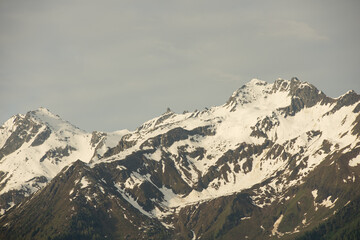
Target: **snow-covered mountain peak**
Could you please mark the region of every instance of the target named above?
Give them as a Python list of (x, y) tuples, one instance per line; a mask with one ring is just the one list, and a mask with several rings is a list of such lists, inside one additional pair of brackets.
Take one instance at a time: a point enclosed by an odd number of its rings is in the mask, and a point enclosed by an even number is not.
[(142, 132), (146, 131), (153, 130), (156, 128), (166, 120), (172, 117), (176, 116), (176, 114), (168, 108), (166, 112), (165, 112), (159, 116), (147, 121), (144, 123), (139, 127), (135, 130), (138, 132), (142, 131)]
[(264, 98), (265, 100), (270, 94), (275, 93), (280, 86), (283, 91), (289, 90), (285, 87), (289, 85), (290, 81), (286, 80), (277, 80), (273, 83), (268, 83), (264, 81), (257, 79), (252, 79), (251, 81), (244, 85), (234, 92), (225, 105), (228, 109), (229, 107), (231, 112), (236, 111), (237, 108), (241, 107), (250, 103), (255, 103), (259, 101), (263, 101)]
[[(133, 217), (139, 214), (160, 222), (166, 227), (177, 228), (178, 220), (203, 208), (204, 218), (215, 218), (204, 215), (214, 209), (238, 209), (226, 204), (246, 203), (246, 207), (262, 214), (278, 204), (292, 206), (315, 206), (298, 214), (302, 217), (307, 213), (309, 222), (321, 210), (324, 201), (345, 204), (349, 199), (340, 199), (343, 195), (321, 189), (318, 184), (326, 183), (321, 176), (323, 167), (333, 168), (333, 173), (326, 174), (331, 180), (335, 172), (340, 172), (338, 184), (356, 183), (351, 171), (359, 164), (360, 114), (360, 96), (351, 91), (335, 99), (330, 98), (313, 86), (294, 77), (290, 80), (280, 79), (270, 83), (257, 79), (253, 79), (234, 92), (227, 103), (197, 111), (178, 114), (169, 110), (146, 122), (134, 131), (123, 130), (109, 133), (95, 131), (91, 133), (84, 132), (44, 108), (17, 115), (8, 120), (0, 129), (0, 215), (12, 214), (10, 208), (20, 203), (24, 197), (42, 188), (32, 199), (43, 196), (39, 202), (43, 203), (53, 188), (61, 207), (68, 206), (69, 216), (76, 214), (72, 205), (77, 203), (98, 210), (105, 206), (106, 216), (117, 209), (118, 213), (108, 217), (125, 216), (118, 221), (124, 223), (129, 219), (131, 227), (136, 222)], [(272, 222), (279, 223), (283, 216), (293, 219), (293, 214), (285, 209), (279, 217), (279, 210), (257, 228), (267, 234), (273, 231)], [(304, 219), (299, 218), (291, 230), (276, 227), (276, 231), (286, 232), (305, 228)], [(201, 238), (203, 222), (198, 222), (200, 215), (194, 217), (196, 223), (188, 225)], [(246, 210), (246, 216), (236, 211), (230, 216), (242, 216), (236, 221), (245, 222), (257, 217)], [(302, 187), (301, 194), (307, 194), (310, 198), (295, 194)], [(302, 185), (305, 181), (310, 179), (310, 184)], [(57, 205), (48, 202), (48, 206)], [(185, 239), (192, 235), (185, 234)], [(205, 234), (202, 239), (208, 239)]]
[(40, 107), (38, 108), (32, 112), (40, 113), (48, 115), (52, 115), (55, 116), (55, 114), (53, 114), (48, 108), (42, 107)]
[(312, 85), (307, 82), (300, 81), (297, 77), (294, 77), (290, 79), (292, 80), (281, 79), (283, 78), (279, 78), (271, 85), (273, 85), (272, 88), (273, 92), (281, 91), (285, 91), (289, 92), (289, 94), (293, 95), (299, 89), (307, 88), (312, 89), (316, 89), (316, 87)]
[(63, 120), (60, 116), (56, 115), (51, 112), (47, 108), (41, 107), (37, 109), (32, 111), (30, 111), (25, 115), (33, 119), (37, 122), (41, 124), (44, 124), (54, 131), (65, 131), (63, 130), (74, 132), (79, 132), (86, 133), (67, 121)]
[(336, 100), (340, 99), (355, 97), (360, 95), (358, 94), (353, 90), (350, 90), (348, 91), (344, 94), (339, 96), (340, 97), (335, 98)]
[(64, 167), (79, 159), (88, 163), (93, 155), (94, 149), (90, 143), (92, 135), (83, 131), (49, 111), (48, 109), (42, 107), (35, 110), (13, 116), (0, 127), (0, 171), (5, 174), (2, 181), (7, 183), (0, 186), (0, 194), (8, 192), (11, 196), (13, 189), (21, 189), (23, 195), (29, 194), (35, 191), (51, 179)]
[(269, 84), (265, 81), (255, 78), (251, 79), (246, 85), (247, 86), (252, 86), (257, 85), (260, 86)]
[[(296, 77), (291, 80), (278, 79), (274, 83), (270, 83), (257, 79), (253, 79), (234, 92), (227, 102), (227, 103), (221, 106), (216, 106), (202, 111), (186, 112), (182, 114), (177, 114), (169, 110), (161, 115), (146, 122), (139, 127), (136, 132), (143, 136), (150, 132), (154, 133), (159, 133), (170, 129), (173, 127), (182, 127), (191, 131), (191, 126), (208, 125), (218, 125), (218, 121), (222, 121), (230, 116), (235, 121), (241, 120), (243, 124), (245, 119), (250, 119), (252, 115), (256, 121), (257, 116), (265, 116), (270, 114), (277, 109), (285, 108), (291, 105), (292, 101), (292, 97), (300, 98), (312, 95), (307, 92), (315, 91), (315, 95), (322, 93), (308, 83), (299, 81)], [(233, 112), (238, 112), (235, 114), (229, 114)], [(251, 124), (256, 124), (252, 121), (251, 121)]]

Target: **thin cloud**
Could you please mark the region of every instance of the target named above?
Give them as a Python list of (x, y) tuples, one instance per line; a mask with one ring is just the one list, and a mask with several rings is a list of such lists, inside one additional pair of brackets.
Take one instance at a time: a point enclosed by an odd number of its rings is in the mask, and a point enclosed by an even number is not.
[(308, 24), (304, 22), (297, 21), (291, 20), (280, 20), (276, 21), (272, 20), (271, 21), (267, 21), (263, 23), (259, 32), (259, 35), (263, 37), (290, 38), (295, 38), (300, 40), (317, 41), (325, 41), (330, 39), (313, 28)]
[[(360, 35), (358, 10), (360, 2), (316, 1), (215, 1), (104, 1), (43, 1), (31, 2), (23, 0), (15, 1), (6, 0), (0, 2), (0, 122), (6, 121), (13, 113), (25, 112), (39, 106), (45, 106), (85, 129), (116, 130), (123, 128), (134, 128), (163, 110), (168, 106), (175, 110), (194, 109), (223, 103), (233, 91), (252, 78), (256, 77), (270, 82), (279, 77), (290, 78), (295, 75), (303, 80), (312, 82), (331, 96), (337, 96), (350, 89), (360, 90), (355, 78), (359, 75)], [(104, 119), (112, 117), (120, 121), (103, 125)], [(92, 115), (92, 110), (101, 108), (101, 114)]]

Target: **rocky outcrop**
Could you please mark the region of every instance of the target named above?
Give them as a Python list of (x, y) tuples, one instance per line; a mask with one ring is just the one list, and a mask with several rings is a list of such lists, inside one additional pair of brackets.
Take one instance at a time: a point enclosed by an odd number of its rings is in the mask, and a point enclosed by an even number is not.
[(77, 149), (73, 147), (68, 145), (64, 148), (59, 147), (52, 149), (48, 150), (43, 157), (41, 157), (39, 161), (42, 162), (46, 160), (57, 162), (61, 161), (61, 158), (65, 157), (70, 156), (71, 152)]
[(117, 145), (117, 146), (108, 149), (103, 156), (105, 158), (119, 153), (134, 146), (136, 143), (136, 141), (128, 141), (128, 138), (132, 136), (129, 134), (123, 136)]
[[(1, 225), (0, 238), (5, 239), (18, 239), (18, 235), (25, 239), (135, 239), (169, 239), (169, 231), (156, 220), (140, 213), (138, 209), (134, 208), (114, 187), (103, 181), (95, 174), (83, 163), (79, 161), (68, 168), (64, 170), (55, 178), (38, 194), (31, 197), (21, 206), (15, 210), (11, 210), (1, 221), (7, 221), (12, 223), (5, 225)], [(98, 184), (92, 185), (93, 181)], [(22, 227), (18, 228), (19, 223)]]
[(255, 125), (251, 127), (252, 131), (250, 135), (250, 136), (260, 138), (268, 138), (267, 132), (268, 132), (272, 129), (277, 128), (275, 127), (279, 125), (279, 121), (278, 118), (274, 112), (272, 115), (273, 116), (267, 116), (264, 118), (259, 120)]
[(14, 124), (16, 127), (15, 129), (7, 139), (5, 143), (0, 150), (0, 160), (5, 156), (10, 154), (14, 152), (20, 148), (25, 142), (29, 142), (38, 132), (41, 127), (41, 125), (33, 121), (32, 120), (28, 114), (24, 117), (19, 115), (17, 116), (16, 116), (14, 120)]
[[(125, 130), (112, 133), (93, 132), (87, 133), (79, 130), (43, 109), (31, 113), (16, 119), (13, 126), (9, 121), (0, 130), (0, 134), (3, 154), (0, 175), (0, 239), (223, 239), (293, 239), (318, 225), (359, 196), (360, 152), (359, 142), (360, 128), (358, 95), (350, 92), (337, 99), (328, 98), (312, 85), (294, 78), (290, 81), (278, 80), (271, 84), (255, 79), (236, 91), (225, 105), (191, 113), (177, 114), (169, 110), (164, 114), (145, 123), (133, 132)], [(24, 127), (16, 126), (21, 120)], [(25, 175), (21, 183), (16, 182)], [(76, 158), (84, 158), (85, 163)]]
[(212, 130), (211, 126), (206, 126), (202, 127), (199, 127), (192, 130), (187, 130), (180, 127), (175, 128), (165, 133), (152, 138), (150, 138), (141, 144), (140, 149), (153, 148), (157, 148), (160, 146), (166, 147), (170, 147), (174, 142), (184, 140), (189, 138), (189, 137), (197, 135), (202, 137), (214, 135), (216, 133)]
[(320, 91), (314, 86), (306, 82), (300, 82), (296, 77), (292, 77), (291, 81), (281, 79), (275, 80), (272, 90), (273, 92), (282, 91), (288, 91), (291, 98), (291, 104), (287, 107), (279, 109), (284, 113), (285, 117), (288, 116), (294, 116), (298, 112), (305, 107), (310, 108), (317, 104), (328, 104), (334, 102), (334, 100), (328, 97), (321, 91)]
[[(342, 107), (354, 105), (356, 103), (360, 101), (360, 95), (359, 95), (353, 91), (349, 91), (338, 99), (337, 98), (335, 106), (332, 108), (328, 114), (332, 114), (342, 108)], [(354, 108), (354, 113), (358, 112), (360, 108), (358, 103), (358, 106)]]
[(34, 140), (31, 145), (32, 147), (39, 146), (45, 142), (49, 137), (51, 133), (51, 132), (50, 128), (46, 127), (45, 130), (44, 130), (36, 136)]

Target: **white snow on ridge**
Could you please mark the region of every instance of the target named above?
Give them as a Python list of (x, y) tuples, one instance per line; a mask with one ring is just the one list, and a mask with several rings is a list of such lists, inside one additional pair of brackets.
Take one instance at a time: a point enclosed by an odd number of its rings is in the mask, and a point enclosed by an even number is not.
[(146, 211), (138, 204), (136, 200), (135, 200), (130, 196), (117, 184), (115, 184), (115, 187), (117, 187), (118, 191), (126, 201), (128, 201), (131, 205), (137, 209), (143, 214), (151, 218), (155, 217), (154, 216)]
[(55, 131), (68, 131), (76, 133), (85, 133), (85, 131), (81, 130), (68, 122), (63, 120), (58, 116), (52, 113), (47, 109), (42, 107), (41, 107), (36, 110), (31, 112), (32, 117), (39, 121), (41, 123), (45, 124)]
[(0, 128), (0, 150), (3, 147), (6, 141), (11, 134), (11, 133), (15, 131), (17, 126), (13, 124), (14, 120), (15, 122), (16, 116), (13, 116), (4, 123)]
[[(208, 155), (212, 156), (214, 161), (226, 151), (230, 149), (235, 149), (238, 143), (245, 142), (250, 143), (261, 144), (264, 140), (249, 136), (252, 131), (251, 127), (255, 125), (260, 117), (264, 117), (272, 114), (274, 109), (284, 107), (291, 103), (287, 92), (278, 92), (276, 95), (267, 93), (272, 89), (272, 84), (265, 85), (257, 86), (260, 90), (250, 88), (250, 93), (247, 93), (255, 98), (245, 106), (239, 105), (235, 111), (230, 111), (231, 109), (227, 108), (226, 104), (218, 107), (213, 107), (208, 110), (199, 112), (180, 114), (172, 114), (172, 117), (165, 119), (154, 129), (153, 127), (158, 118), (148, 121), (144, 128), (131, 133), (131, 137), (127, 140), (138, 142), (135, 146), (111, 158), (116, 159), (122, 158), (131, 153), (133, 149), (138, 149), (141, 144), (148, 139), (165, 133), (172, 129), (179, 127), (184, 129), (191, 130), (197, 127), (206, 126), (211, 126), (216, 133), (214, 136), (208, 136), (197, 139), (198, 143), (194, 142), (190, 142), (192, 146), (196, 145), (200, 147), (205, 147)], [(198, 169), (206, 170), (210, 165), (208, 161), (207, 167), (202, 163), (193, 162)], [(159, 151), (156, 156), (155, 154), (153, 158), (159, 160)], [(196, 118), (190, 117), (194, 114), (198, 114)], [(171, 152), (176, 154), (177, 149)], [(188, 140), (178, 142), (182, 143)]]
[(161, 160), (161, 148), (159, 148), (152, 154), (144, 154), (147, 158), (152, 160), (159, 161)]
[[(3, 158), (0, 163), (0, 170), (11, 173), (1, 182), (7, 181), (6, 186), (0, 192), (2, 194), (13, 189), (24, 189), (31, 192), (39, 190), (32, 186), (35, 177), (45, 176), (49, 180), (56, 176), (60, 171), (64, 167), (79, 159), (85, 162), (89, 162), (93, 154), (93, 150), (90, 144), (91, 135), (79, 129), (43, 108), (29, 112), (30, 120), (42, 126), (38, 132), (29, 142), (24, 142), (21, 148)], [(34, 139), (46, 129), (47, 126), (52, 130), (50, 135), (43, 144), (36, 146), (31, 146)], [(13, 123), (14, 117), (8, 121), (3, 125), (3, 129), (14, 128), (15, 124)], [(49, 150), (55, 152), (55, 156), (51, 154), (46, 155)], [(26, 115), (18, 115), (18, 117), (24, 118)]]
[(101, 147), (97, 149), (96, 153), (100, 155), (102, 155), (110, 148), (112, 148), (116, 146), (124, 135), (125, 135), (131, 132), (130, 131), (126, 129), (117, 131), (113, 132), (107, 133), (106, 134), (103, 138), (104, 139), (104, 143)]
[[(43, 108), (30, 112), (35, 122), (43, 125), (39, 132), (44, 131), (47, 125), (52, 131), (50, 136), (41, 146), (31, 147), (31, 141), (25, 144), (17, 151), (5, 157), (0, 163), (0, 170), (11, 173), (3, 181), (8, 181), (5, 188), (0, 191), (0, 195), (12, 189), (28, 188), (32, 192), (38, 190), (31, 185), (32, 181), (25, 183), (37, 176), (44, 176), (50, 181), (64, 167), (79, 159), (88, 163), (92, 160), (92, 166), (103, 161), (120, 160), (139, 149), (142, 144), (149, 139), (165, 133), (178, 127), (189, 131), (199, 127), (208, 127), (216, 134), (205, 136), (192, 136), (184, 140), (174, 142), (169, 148), (158, 147), (154, 153), (144, 155), (149, 159), (160, 162), (163, 150), (174, 157), (179, 157), (179, 148), (186, 147), (186, 151), (191, 152), (199, 148), (205, 149), (203, 159), (188, 157), (190, 177), (186, 176), (179, 163), (174, 161), (175, 166), (185, 182), (192, 186), (198, 181), (199, 175), (205, 175), (209, 168), (214, 165), (225, 152), (238, 148), (241, 143), (260, 145), (264, 143), (265, 138), (252, 136), (253, 128), (258, 122), (269, 118), (274, 124), (266, 133), (269, 139), (275, 143), (284, 146), (286, 152), (294, 155), (304, 148), (308, 159), (306, 168), (300, 170), (299, 174), (305, 176), (323, 161), (325, 155), (318, 151), (325, 140), (333, 143), (329, 150), (334, 152), (336, 143), (340, 149), (356, 141), (356, 137), (350, 134), (345, 134), (350, 128), (356, 117), (352, 114), (353, 106), (344, 107), (333, 114), (327, 115), (334, 105), (330, 104), (324, 105), (318, 104), (310, 108), (305, 108), (293, 116), (284, 117), (279, 109), (289, 106), (292, 100), (289, 94), (289, 80), (286, 88), (275, 92), (271, 91), (274, 85), (254, 78), (247, 84), (233, 93), (230, 103), (204, 110), (181, 114), (167, 112), (160, 116), (144, 123), (141, 127), (134, 131), (123, 130), (101, 135), (101, 145), (95, 146), (91, 145), (92, 134), (79, 129)], [(174, 208), (231, 194), (250, 187), (273, 175), (277, 171), (285, 168), (287, 163), (279, 157), (267, 156), (267, 150), (261, 154), (253, 155), (252, 170), (245, 174), (243, 170), (236, 173), (234, 164), (228, 164), (231, 171), (227, 176), (228, 181), (222, 178), (216, 179), (209, 183), (209, 187), (199, 192), (194, 190), (187, 196), (177, 195), (170, 189), (164, 187), (159, 189), (165, 196), (163, 202), (164, 208)], [(126, 141), (137, 143), (116, 155), (105, 158), (101, 158), (109, 148), (115, 147), (126, 134)], [(150, 181), (149, 176), (142, 176), (137, 173), (132, 173), (125, 183), (126, 188), (131, 189), (145, 181)], [(14, 129), (13, 117), (6, 122), (0, 130), (0, 147), (4, 144), (6, 140)], [(44, 161), (40, 162), (49, 149), (54, 150), (64, 149), (69, 148), (69, 157), (64, 154), (60, 156), (47, 156)], [(298, 183), (294, 181), (285, 186), (278, 185), (273, 181), (268, 185), (277, 192)], [(125, 191), (119, 190), (124, 197), (137, 208), (141, 208), (136, 201), (127, 195)], [(360, 157), (358, 156), (349, 162), (349, 166), (357, 166), (360, 162)], [(329, 198), (318, 205), (330, 207), (337, 201), (331, 202)], [(87, 187), (90, 183), (84, 178), (80, 180), (83, 187)], [(273, 235), (278, 234), (276, 224), (274, 224)], [(315, 200), (317, 196), (316, 188), (312, 193)], [(315, 131), (320, 134), (313, 136), (309, 136)], [(299, 87), (309, 86), (306, 82)], [(281, 223), (282, 216), (276, 222)], [(120, 170), (126, 169), (118, 166)], [(155, 215), (164, 213), (151, 213)]]

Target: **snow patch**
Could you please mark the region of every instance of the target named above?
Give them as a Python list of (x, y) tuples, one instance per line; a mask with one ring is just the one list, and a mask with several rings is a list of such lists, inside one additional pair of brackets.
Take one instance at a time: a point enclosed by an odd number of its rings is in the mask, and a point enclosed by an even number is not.
[(196, 235), (194, 231), (192, 229), (191, 231), (193, 235), (192, 240), (196, 240)]
[(88, 187), (90, 184), (89, 180), (84, 176), (84, 178), (83, 176), (80, 182), (81, 186), (81, 189)]
[(153, 218), (153, 216), (142, 208), (137, 202), (136, 200), (135, 200), (130, 196), (122, 189), (121, 188), (120, 186), (116, 184), (115, 186), (117, 187), (118, 191), (126, 201), (128, 201), (133, 207), (137, 209), (143, 214), (151, 218)]
[(105, 194), (104, 188), (101, 186), (99, 186), (100, 191), (104, 194)]
[(150, 160), (160, 161), (161, 159), (162, 154), (161, 149), (162, 148), (158, 148), (154, 153), (150, 154), (144, 154), (145, 158), (146, 157)]
[(281, 236), (284, 234), (280, 232), (278, 232), (278, 228), (283, 218), (283, 213), (275, 222), (273, 226), (272, 232), (272, 236), (279, 235), (277, 236)]
[(318, 195), (318, 190), (316, 189), (311, 192), (314, 199), (315, 201)]
[(352, 167), (356, 167), (359, 163), (360, 165), (360, 154), (358, 155), (354, 158), (349, 161), (349, 166)]
[(323, 200), (319, 205), (329, 208), (333, 208), (334, 207), (336, 202), (338, 199), (337, 197), (332, 203), (331, 199), (331, 196), (328, 196), (328, 198)]
[(126, 170), (127, 168), (125, 166), (119, 165), (116, 167), (116, 169), (121, 170)]

